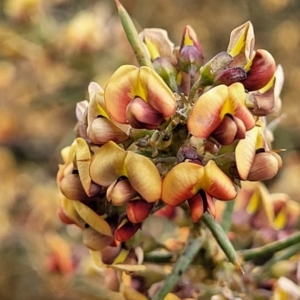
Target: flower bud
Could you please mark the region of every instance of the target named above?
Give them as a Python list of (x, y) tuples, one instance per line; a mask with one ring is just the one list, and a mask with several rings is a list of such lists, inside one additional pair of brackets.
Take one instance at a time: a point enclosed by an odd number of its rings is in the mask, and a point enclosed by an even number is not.
[(155, 70), (160, 76), (164, 81), (170, 88), (173, 92), (177, 92), (177, 88), (176, 77), (177, 73), (176, 70), (169, 60), (168, 60), (165, 58), (161, 57), (157, 57), (153, 62), (153, 65)]
[(108, 201), (111, 201), (113, 205), (117, 206), (121, 206), (125, 204), (130, 200), (137, 196), (138, 195), (136, 191), (131, 185), (128, 179), (126, 178), (119, 178), (117, 181), (110, 185), (108, 189), (107, 190), (107, 197)]
[(144, 200), (140, 199), (138, 200), (133, 200), (128, 202), (126, 207), (126, 211), (128, 219), (133, 223), (140, 223), (144, 221), (149, 215), (153, 207), (153, 203), (149, 203)]
[(121, 222), (121, 223), (115, 231), (114, 234), (114, 236), (117, 241), (124, 242), (131, 238), (137, 231), (140, 228), (141, 224), (139, 223), (134, 224), (126, 219)]
[(190, 45), (186, 45), (180, 50), (178, 58), (178, 65), (180, 69), (184, 72), (189, 74), (192, 76), (194, 76), (202, 65), (204, 59), (201, 52), (194, 46)]
[(262, 49), (258, 49), (255, 54), (250, 69), (247, 73), (247, 78), (241, 81), (246, 89), (250, 91), (258, 90), (262, 88), (267, 85), (272, 78), (276, 70), (276, 64), (274, 59), (272, 55), (267, 51)]
[(83, 186), (81, 182), (78, 174), (69, 174), (61, 180), (60, 185), (60, 189), (62, 193), (67, 199), (83, 201), (90, 199), (89, 198), (84, 190)]
[(229, 65), (233, 60), (232, 56), (226, 52), (222, 52), (220, 53), (219, 53), (215, 56), (202, 67), (200, 71), (201, 73), (201, 82), (203, 86), (213, 85), (215, 78), (219, 72), (220, 72), (229, 66)]
[(214, 80), (214, 85), (225, 84), (223, 85), (229, 86), (233, 83), (241, 81), (247, 78), (247, 75), (243, 68), (239, 67), (234, 67), (232, 68), (228, 68), (223, 70), (218, 73)]
[(255, 155), (250, 171), (248, 175), (247, 180), (251, 181), (255, 181), (266, 180), (273, 178), (281, 167), (282, 165), (282, 161), (280, 156), (274, 152), (263, 152)]

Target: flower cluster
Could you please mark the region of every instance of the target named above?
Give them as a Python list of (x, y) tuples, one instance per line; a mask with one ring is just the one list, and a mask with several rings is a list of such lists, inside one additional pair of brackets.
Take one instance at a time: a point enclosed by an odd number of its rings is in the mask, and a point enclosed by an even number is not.
[(114, 249), (103, 259), (111, 264), (121, 249), (121, 243), (127, 241), (140, 229), (143, 222), (149, 215), (165, 204), (172, 206), (185, 206), (192, 221), (197, 222), (205, 211), (216, 216), (215, 200), (227, 201), (235, 199), (240, 181), (257, 181), (269, 179), (276, 175), (281, 165), (281, 157), (271, 150), (272, 135), (267, 125), (265, 116), (280, 112), (280, 93), (283, 82), (283, 72), (281, 67), (277, 66), (271, 54), (263, 49), (256, 49), (252, 24), (248, 22), (231, 31), (228, 49), (209, 60), (205, 59), (202, 48), (194, 30), (189, 25), (184, 28), (181, 43), (177, 48), (169, 39), (166, 31), (159, 29), (144, 29), (139, 36), (139, 46), (143, 49), (150, 64), (140, 66), (124, 65), (115, 71), (104, 88), (93, 82), (88, 87), (89, 99), (78, 103), (76, 111), (78, 122), (76, 129), (77, 137), (72, 145), (62, 150), (64, 162), (59, 169), (57, 181), (63, 196), (58, 213), (63, 223), (74, 223), (84, 230), (84, 242), (89, 248), (107, 253), (107, 249)]

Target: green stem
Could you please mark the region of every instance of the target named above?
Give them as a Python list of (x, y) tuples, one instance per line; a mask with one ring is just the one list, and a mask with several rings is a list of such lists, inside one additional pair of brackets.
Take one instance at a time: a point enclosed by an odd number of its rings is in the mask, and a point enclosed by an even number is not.
[(224, 252), (226, 256), (229, 260), (231, 262), (235, 265), (235, 267), (243, 273), (243, 270), (240, 264), (238, 256), (236, 252), (227, 235), (223, 229), (220, 224), (218, 224), (210, 214), (206, 213), (202, 216), (201, 220), (209, 229), (212, 233), (218, 244)]
[(254, 259), (254, 258), (265, 257), (272, 255), (277, 252), (299, 243), (300, 243), (300, 232), (298, 232), (293, 234), (284, 240), (276, 241), (267, 245), (253, 249), (249, 249), (241, 251), (240, 252), (246, 262), (247, 261)]
[(188, 103), (193, 103), (194, 101), (194, 99), (198, 91), (202, 86), (202, 84), (201, 75), (198, 79), (193, 85), (190, 90), (188, 97)]
[(151, 61), (141, 40), (131, 19), (129, 15), (125, 9), (122, 5), (118, 0), (115, 0), (118, 9), (120, 20), (128, 40), (134, 52), (136, 58), (140, 66), (146, 66), (152, 69), (153, 69), (153, 66)]
[(291, 246), (277, 255), (275, 256), (263, 265), (263, 270), (259, 275), (256, 280), (260, 280), (266, 277), (270, 271), (273, 265), (278, 262), (290, 259), (290, 258), (300, 252), (300, 243)]
[(232, 201), (226, 202), (226, 206), (222, 217), (221, 226), (226, 233), (230, 230), (232, 216), (234, 208), (235, 201), (233, 199)]
[(202, 246), (202, 242), (200, 238), (199, 237), (197, 238), (193, 238), (189, 239), (183, 252), (177, 261), (172, 271), (169, 275), (165, 280), (164, 283), (152, 299), (153, 300), (162, 300), (172, 289), (176, 284), (180, 278), (183, 273), (187, 268), (191, 262)]

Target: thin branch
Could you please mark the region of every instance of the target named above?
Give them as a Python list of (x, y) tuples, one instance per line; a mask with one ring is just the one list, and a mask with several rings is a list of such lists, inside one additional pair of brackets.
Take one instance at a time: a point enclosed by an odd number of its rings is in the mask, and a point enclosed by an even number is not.
[(272, 255), (277, 252), (299, 243), (300, 243), (300, 231), (289, 236), (288, 238), (271, 243), (264, 246), (252, 249), (243, 250), (239, 252), (243, 257), (244, 260), (247, 261), (261, 257), (266, 257)]
[(197, 238), (193, 238), (189, 239), (183, 252), (177, 261), (172, 271), (169, 275), (165, 280), (162, 286), (155, 295), (152, 299), (153, 300), (160, 300), (165, 298), (165, 297), (172, 289), (176, 284), (180, 278), (202, 246), (202, 242), (200, 238), (199, 237)]

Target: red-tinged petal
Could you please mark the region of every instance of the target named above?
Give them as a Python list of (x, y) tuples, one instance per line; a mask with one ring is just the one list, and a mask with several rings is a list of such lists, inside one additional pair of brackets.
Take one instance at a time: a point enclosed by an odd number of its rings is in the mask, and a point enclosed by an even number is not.
[(247, 78), (241, 81), (245, 88), (250, 91), (258, 90), (264, 87), (272, 78), (275, 72), (276, 68), (276, 64), (274, 59), (272, 55), (267, 51), (262, 49), (258, 49), (255, 54), (250, 69), (247, 73)]
[(188, 198), (188, 202), (190, 210), (191, 217), (193, 222), (197, 222), (202, 216), (205, 211), (205, 207), (203, 201), (203, 200), (199, 193), (198, 193), (189, 199)]
[(134, 91), (135, 88), (138, 84), (138, 79), (139, 69), (135, 66), (127, 65), (123, 65), (112, 75), (105, 89), (104, 95), (105, 103), (107, 110), (112, 118), (118, 122), (123, 124), (127, 123), (126, 112), (127, 106), (134, 97), (137, 96)]
[(199, 187), (201, 181), (204, 174), (204, 167), (200, 165), (188, 162), (184, 162), (177, 165), (170, 170), (167, 174), (163, 180), (162, 199), (165, 203), (173, 206), (177, 206), (181, 204), (186, 200), (190, 198), (196, 194), (200, 188)]
[(225, 116), (220, 124), (217, 128), (212, 134), (212, 137), (216, 140), (222, 145), (228, 145), (232, 143), (235, 139), (235, 138), (237, 131), (237, 126), (234, 120), (229, 116)]
[(246, 135), (245, 139), (240, 140), (237, 145), (235, 150), (236, 164), (239, 175), (242, 180), (246, 180), (254, 160), (255, 154), (258, 135), (258, 129), (259, 128), (255, 127), (254, 128), (246, 133)]
[(129, 220), (133, 223), (140, 223), (144, 221), (149, 215), (153, 207), (153, 203), (149, 203), (143, 200), (132, 200), (127, 203), (126, 209), (126, 213)]
[(221, 115), (222, 109), (228, 97), (228, 88), (224, 85), (220, 85), (214, 88), (213, 88), (201, 96), (196, 102), (192, 110), (187, 122), (188, 128), (190, 133), (197, 137), (204, 138), (209, 137), (212, 132), (218, 127), (222, 120), (223, 115)]
[(213, 160), (211, 160), (204, 166), (204, 179), (202, 185), (202, 189), (207, 193), (216, 198), (220, 200), (231, 200), (235, 198), (237, 194), (237, 192), (233, 183), (229, 177), (219, 169), (219, 168)]
[(102, 186), (108, 186), (121, 176), (128, 176), (124, 167), (124, 163), (126, 155), (125, 151), (114, 143), (110, 141), (101, 147), (94, 155), (92, 159), (90, 167), (90, 171), (91, 179), (98, 184)]
[(61, 221), (62, 222), (67, 225), (74, 224), (75, 224), (73, 220), (70, 218), (68, 216), (64, 211), (62, 208), (63, 207), (58, 207), (57, 211), (57, 215)]
[(235, 138), (238, 139), (244, 139), (246, 135), (246, 131), (247, 131), (244, 123), (243, 122), (243, 121), (236, 117), (233, 117), (233, 119), (237, 127), (237, 130)]
[(122, 130), (114, 124), (110, 120), (103, 117), (102, 117), (95, 119), (88, 128), (88, 130), (87, 134), (92, 143), (97, 144), (104, 144), (110, 141), (114, 141), (116, 143), (121, 143), (127, 140), (128, 139), (128, 135)]
[(130, 183), (135, 190), (148, 202), (154, 202), (160, 199), (162, 187), (162, 181), (159, 173), (156, 167), (149, 158), (132, 152), (128, 152), (126, 156), (124, 164), (127, 172), (127, 177)]
[(107, 190), (107, 199), (113, 203), (113, 205), (117, 206), (121, 206), (125, 204), (130, 200), (137, 196), (139, 196), (138, 195), (135, 189), (134, 190), (130, 183), (128, 179), (120, 179), (122, 180), (117, 180), (115, 183), (111, 184)]
[(100, 216), (86, 205), (78, 201), (74, 201), (74, 206), (78, 214), (88, 225), (92, 227), (98, 232), (106, 236), (112, 236), (112, 233), (110, 225)]
[(80, 179), (82, 183), (83, 187), (85, 191), (88, 196), (91, 196), (91, 192), (90, 190), (91, 184), (91, 180), (89, 172), (89, 168), (91, 160), (91, 154), (88, 146), (85, 140), (81, 138), (77, 138), (76, 141), (77, 145), (76, 150), (76, 162)]
[(138, 97), (137, 97), (128, 105), (127, 109), (127, 113), (126, 113), (129, 124), (134, 128), (141, 129), (141, 128), (150, 129), (155, 129), (165, 121), (164, 116), (158, 111), (152, 107), (146, 102), (140, 98)]
[(197, 36), (194, 30), (191, 26), (187, 25), (186, 25), (184, 29), (182, 38), (180, 47), (181, 49), (184, 45), (188, 45), (195, 46), (202, 55), (202, 48), (199, 43), (198, 40)]
[(146, 98), (142, 97), (142, 95), (136, 94), (147, 101), (154, 109), (158, 111), (166, 118), (167, 118), (174, 114), (176, 110), (176, 105), (175, 96), (160, 76), (153, 70), (147, 67), (141, 67), (139, 73), (139, 81), (140, 89), (144, 91)]
[(277, 174), (279, 169), (280, 169), (282, 163), (279, 155), (273, 152), (263, 152), (255, 155), (251, 168), (247, 177), (247, 180), (252, 181), (256, 181), (267, 180), (272, 178)]
[(207, 193), (206, 192), (206, 197), (207, 211), (214, 217), (212, 218), (216, 218), (216, 209), (214, 201), (212, 197), (212, 196)]
[(235, 104), (235, 108), (233, 113), (231, 114), (238, 118), (242, 120), (245, 125), (247, 131), (248, 130), (249, 130), (255, 126), (255, 121), (253, 116), (246, 106), (246, 94), (243, 85), (240, 83), (233, 83), (228, 89), (229, 93), (229, 97)]
[(131, 238), (137, 231), (140, 228), (141, 224), (139, 223), (134, 224), (127, 220), (124, 220), (115, 231), (114, 234), (114, 236), (117, 241), (124, 242)]

